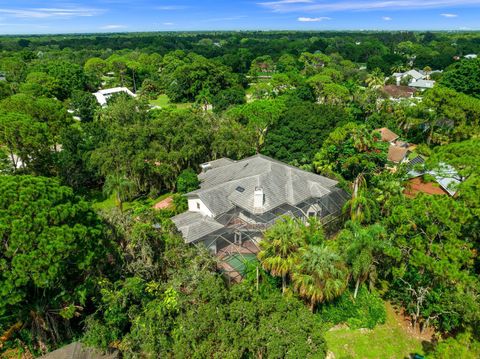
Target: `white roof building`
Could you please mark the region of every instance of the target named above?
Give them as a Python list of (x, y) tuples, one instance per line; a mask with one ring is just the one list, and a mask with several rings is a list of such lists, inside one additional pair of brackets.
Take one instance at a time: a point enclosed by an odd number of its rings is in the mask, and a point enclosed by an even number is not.
[(428, 80), (420, 79), (421, 80), (414, 81), (412, 80), (409, 84), (408, 86), (421, 89), (429, 89), (434, 87), (435, 83), (436, 82), (432, 80)]
[(96, 97), (96, 98), (98, 102), (101, 106), (106, 106), (107, 104), (108, 99), (113, 95), (119, 93), (125, 93), (132, 97), (136, 97), (136, 95), (127, 88), (125, 87), (115, 87), (117, 88), (104, 89), (92, 94)]

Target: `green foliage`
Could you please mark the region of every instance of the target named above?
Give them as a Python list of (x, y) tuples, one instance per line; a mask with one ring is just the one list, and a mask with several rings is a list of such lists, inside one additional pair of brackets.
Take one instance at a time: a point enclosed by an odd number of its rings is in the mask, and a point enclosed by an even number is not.
[(431, 357), (435, 359), (447, 359), (457, 357), (468, 359), (474, 359), (480, 357), (480, 342), (479, 342), (473, 338), (471, 333), (466, 332), (459, 334), (455, 337), (449, 338), (439, 343), (431, 354)]
[[(33, 342), (42, 349), (51, 341), (58, 342), (66, 336), (65, 326), (74, 315), (79, 316), (94, 288), (94, 279), (101, 269), (108, 249), (102, 235), (101, 223), (88, 204), (75, 196), (70, 188), (60, 186), (57, 181), (41, 177), (21, 176), (0, 176), (0, 185), (2, 189), (0, 201), (0, 236), (3, 240), (0, 258), (0, 324), (23, 322), (25, 330), (30, 329)], [(74, 311), (60, 311), (69, 306), (76, 306)]]
[(280, 117), (284, 109), (284, 104), (279, 100), (274, 101), (272, 100), (260, 100), (233, 108), (229, 111), (228, 115), (236, 119), (241, 123), (245, 123), (246, 127), (251, 129), (255, 135), (255, 146), (258, 154), (265, 144), (265, 139), (268, 132), (272, 125), (276, 123)]
[(355, 282), (355, 288), (354, 297), (355, 299), (360, 285), (368, 281), (369, 289), (374, 289), (375, 282), (378, 275), (377, 270), (377, 266), (379, 266), (381, 257), (388, 251), (389, 243), (385, 240), (386, 234), (385, 229), (381, 226), (377, 224), (367, 227), (361, 227), (357, 222), (348, 222), (345, 229), (339, 233), (339, 246), (346, 248), (346, 256), (347, 263), (351, 266), (352, 278)]
[(299, 296), (305, 299), (310, 303), (310, 307), (312, 311), (318, 303), (329, 302), (341, 295), (346, 289), (348, 282), (348, 269), (340, 256), (333, 250), (325, 245), (307, 246), (299, 249), (299, 259), (292, 271), (292, 279), (293, 285)]
[(331, 176), (336, 174), (347, 180), (352, 180), (362, 173), (366, 175), (370, 175), (376, 172), (384, 166), (386, 162), (386, 149), (387, 145), (374, 139), (373, 135), (364, 125), (349, 124), (336, 128), (328, 137), (324, 142), (321, 149), (315, 156), (314, 165), (317, 171), (322, 174)]
[(389, 295), (404, 306), (412, 317), (414, 326), (420, 324), (424, 326), (432, 325), (446, 331), (465, 326), (476, 326), (480, 318), (476, 314), (480, 305), (477, 295), (479, 288), (478, 279), (475, 274), (473, 245), (472, 240), (475, 235), (469, 231), (471, 221), (475, 221), (464, 203), (447, 196), (429, 196), (421, 195), (413, 199), (398, 198), (391, 201), (391, 215), (383, 221), (391, 236), (393, 245), (397, 248), (397, 258), (391, 269), (385, 272), (385, 276), (391, 283)]
[(480, 98), (480, 59), (466, 59), (455, 63), (447, 68), (444, 72), (440, 82), (443, 85), (456, 91), (478, 98)]
[(434, 118), (427, 122), (430, 134), (430, 140), (437, 143), (444, 144), (453, 141), (458, 141), (471, 138), (477, 136), (479, 132), (480, 104), (480, 99), (460, 93), (448, 88), (440, 86), (437, 86), (427, 92), (422, 103), (428, 110), (432, 109), (435, 115)]
[(212, 103), (214, 112), (218, 113), (228, 109), (229, 107), (237, 105), (243, 105), (245, 102), (245, 91), (242, 87), (238, 86), (236, 87), (228, 88), (224, 90), (220, 91), (214, 96), (212, 98)]
[(50, 167), (52, 164), (52, 155), (50, 146), (54, 144), (49, 130), (47, 124), (33, 120), (30, 116), (19, 113), (8, 112), (0, 115), (0, 141), (5, 147), (5, 151), (9, 157), (14, 171), (24, 171), (36, 174), (42, 174), (46, 175), (50, 173)]
[(59, 100), (64, 100), (70, 97), (75, 90), (85, 90), (87, 80), (83, 69), (78, 65), (71, 62), (59, 60), (60, 61), (49, 61), (51, 62), (39, 66), (39, 70), (43, 71), (56, 80), (58, 93), (56, 93)]
[(286, 110), (268, 132), (265, 141), (265, 147), (263, 148), (262, 153), (288, 163), (292, 162), (299, 163), (310, 163), (313, 157), (329, 134), (335, 127), (348, 121), (348, 114), (343, 110), (334, 106), (313, 104), (308, 102), (292, 100), (288, 102)]
[(89, 122), (93, 121), (95, 114), (100, 108), (100, 107), (96, 99), (91, 93), (80, 91), (74, 91), (72, 97), (72, 106), (74, 109), (75, 115), (79, 117), (84, 122)]
[(104, 176), (113, 175), (122, 176), (134, 184), (135, 190), (131, 193), (151, 193), (155, 194), (174, 189), (177, 177), (183, 169), (196, 166), (200, 163), (206, 162), (209, 156), (212, 129), (209, 117), (186, 111), (168, 109), (147, 112), (144, 108), (139, 107), (134, 99), (119, 99), (102, 111), (99, 122), (96, 126), (102, 126), (99, 133), (98, 144), (92, 154), (91, 163), (97, 167), (100, 174)]
[(352, 329), (366, 328), (373, 329), (376, 325), (385, 323), (386, 319), (386, 315), (385, 304), (376, 291), (369, 291), (365, 286), (361, 286), (356, 299), (350, 291), (346, 292), (333, 302), (323, 305), (319, 308), (318, 313), (324, 321), (331, 323), (335, 325), (345, 323)]
[(200, 183), (199, 182), (197, 175), (197, 173), (191, 169), (187, 169), (183, 171), (182, 171), (177, 179), (177, 185), (176, 185), (178, 193), (187, 193), (195, 190), (198, 189)]
[(252, 284), (244, 283), (228, 289), (221, 278), (213, 272), (212, 262), (204, 253), (195, 248), (182, 244), (171, 242), (161, 256), (166, 265), (162, 276), (165, 282), (154, 279), (146, 280), (138, 276), (130, 277), (112, 284), (105, 281), (101, 283), (102, 289), (97, 313), (87, 320), (87, 330), (84, 340), (88, 344), (103, 348), (116, 347), (127, 357), (141, 356), (218, 357), (255, 357), (261, 352), (263, 356), (284, 357), (295, 357), (299, 353), (306, 357), (324, 357), (326, 349), (323, 338), (323, 326), (318, 317), (310, 313), (298, 300), (285, 298), (275, 291), (267, 290), (257, 292)]
[(228, 67), (207, 59), (202, 56), (192, 53), (186, 55), (181, 50), (164, 57), (161, 67), (161, 72), (166, 92), (169, 98), (174, 102), (193, 102), (203, 89), (208, 89), (212, 95), (217, 95), (220, 91), (234, 86), (238, 84), (238, 80)]

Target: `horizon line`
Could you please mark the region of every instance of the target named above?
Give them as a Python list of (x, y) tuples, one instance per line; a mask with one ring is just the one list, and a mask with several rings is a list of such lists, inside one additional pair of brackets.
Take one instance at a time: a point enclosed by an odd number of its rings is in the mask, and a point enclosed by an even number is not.
[(30, 37), (40, 36), (91, 35), (105, 35), (126, 34), (171, 33), (197, 33), (240, 32), (297, 32), (310, 33), (333, 32), (355, 32), (359, 33), (364, 32), (466, 32), (480, 32), (480, 28), (476, 29), (394, 29), (351, 29), (347, 28), (343, 29), (239, 29), (205, 30), (157, 30), (107, 31), (85, 32), (69, 32), (21, 33), (0, 33), (0, 37), (15, 36), (23, 36)]

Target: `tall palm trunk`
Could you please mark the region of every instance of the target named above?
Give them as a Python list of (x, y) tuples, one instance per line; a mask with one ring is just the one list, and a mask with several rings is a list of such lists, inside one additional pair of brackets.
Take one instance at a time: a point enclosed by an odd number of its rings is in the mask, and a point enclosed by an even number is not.
[(360, 278), (357, 278), (356, 283), (354, 294), (354, 299), (356, 299), (358, 293), (360, 282)]
[(117, 189), (115, 196), (116, 194), (116, 199), (118, 206), (118, 207), (122, 213), (123, 211), (123, 202), (120, 195), (119, 191)]

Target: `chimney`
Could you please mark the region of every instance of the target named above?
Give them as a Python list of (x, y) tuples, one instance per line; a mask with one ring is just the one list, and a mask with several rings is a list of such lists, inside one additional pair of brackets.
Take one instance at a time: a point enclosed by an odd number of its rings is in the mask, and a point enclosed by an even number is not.
[(255, 210), (259, 210), (263, 209), (265, 197), (264, 199), (264, 192), (262, 187), (256, 187), (254, 191), (254, 208)]

